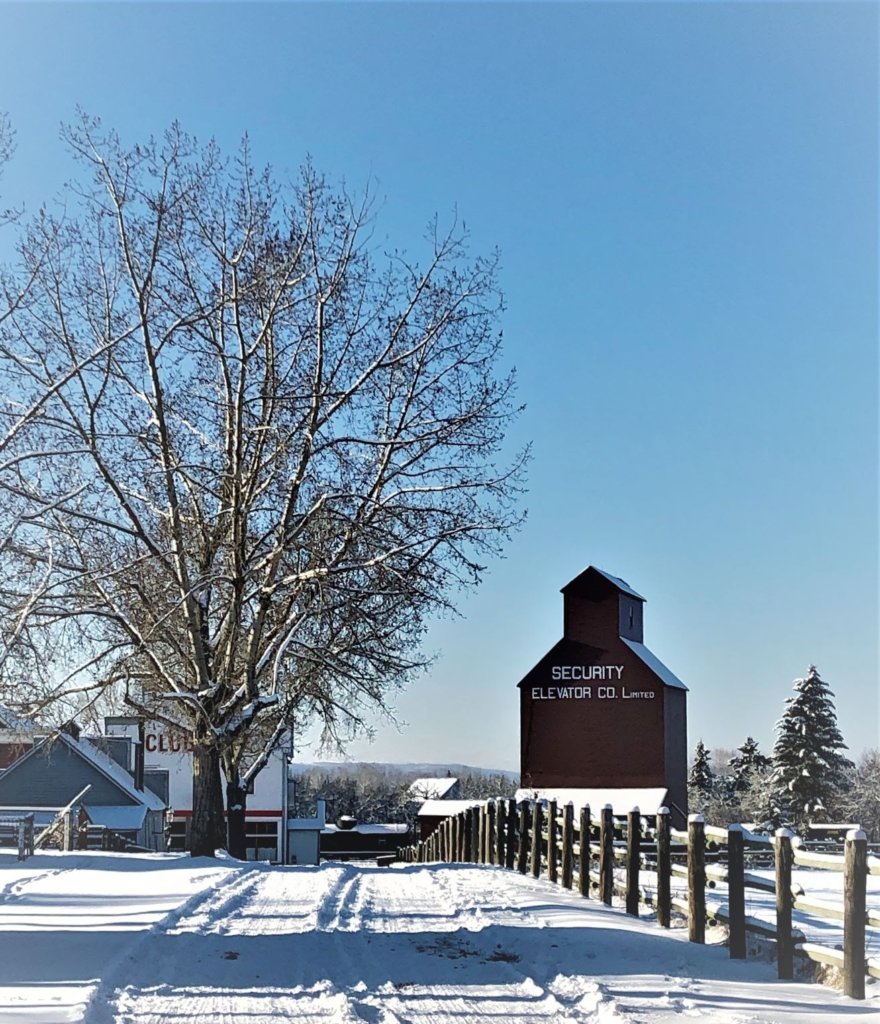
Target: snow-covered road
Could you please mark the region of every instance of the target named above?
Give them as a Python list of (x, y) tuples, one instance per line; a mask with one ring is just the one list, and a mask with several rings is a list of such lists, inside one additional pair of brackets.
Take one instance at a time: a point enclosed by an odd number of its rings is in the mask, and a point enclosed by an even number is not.
[(308, 1024), (545, 1024), (682, 1024), (699, 1016), (721, 1024), (819, 1024), (833, 1018), (880, 1022), (880, 985), (869, 984), (869, 1000), (859, 1004), (817, 985), (778, 983), (771, 964), (729, 961), (725, 948), (692, 946), (680, 930), (670, 933), (539, 881), (489, 867), (409, 865), (390, 869), (329, 863), (318, 868), (274, 868), (168, 857), (114, 857), (106, 855), (41, 855), (21, 866), (0, 857), (0, 1023), (83, 1020), (88, 1024), (261, 1024), (288, 1019)]

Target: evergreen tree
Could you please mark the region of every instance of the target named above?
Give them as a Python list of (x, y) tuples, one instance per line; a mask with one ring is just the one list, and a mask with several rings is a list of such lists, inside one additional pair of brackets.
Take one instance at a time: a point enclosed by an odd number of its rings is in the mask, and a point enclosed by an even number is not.
[(815, 666), (811, 665), (805, 678), (794, 680), (795, 696), (787, 698), (783, 716), (776, 726), (777, 738), (773, 753), (773, 769), (772, 781), (780, 812), (788, 812), (794, 824), (799, 827), (815, 820), (827, 820), (827, 810), (848, 786), (852, 763), (839, 752), (847, 749), (837, 724), (832, 692), (820, 676)]
[(742, 746), (738, 748), (739, 756), (735, 756), (727, 762), (732, 771), (731, 786), (736, 793), (743, 793), (748, 789), (755, 776), (763, 774), (772, 766), (772, 759), (763, 754), (759, 751), (757, 742), (749, 735)]
[(709, 754), (701, 738), (697, 744), (688, 780), (689, 791), (699, 800), (707, 797), (712, 793), (715, 782), (715, 774), (711, 767)]

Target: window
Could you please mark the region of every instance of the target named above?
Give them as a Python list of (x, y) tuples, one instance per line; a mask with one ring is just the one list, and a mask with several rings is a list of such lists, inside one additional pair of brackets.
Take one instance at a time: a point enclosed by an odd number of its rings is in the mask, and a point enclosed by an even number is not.
[(278, 822), (262, 820), (245, 820), (245, 834), (246, 856), (248, 860), (273, 861), (278, 858)]
[(170, 852), (185, 852), (187, 845), (187, 820), (178, 818), (172, 821), (167, 831), (167, 850)]

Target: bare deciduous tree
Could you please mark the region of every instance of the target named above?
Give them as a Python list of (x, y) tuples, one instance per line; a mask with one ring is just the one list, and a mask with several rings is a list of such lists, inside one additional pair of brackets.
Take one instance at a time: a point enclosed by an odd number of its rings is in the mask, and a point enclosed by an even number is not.
[(424, 265), (375, 245), (370, 194), (355, 199), (307, 166), (286, 186), (253, 168), (246, 141), (231, 162), (213, 144), (201, 148), (176, 125), (160, 141), (130, 148), (85, 116), (64, 137), (89, 174), (73, 188), (65, 218), (38, 217), (21, 237), (19, 274), (28, 291), (0, 327), (3, 387), (0, 459), (2, 574), (6, 678), (31, 687), (31, 701), (87, 703), (111, 688), (144, 714), (189, 728), (195, 742), (193, 852), (210, 854), (222, 836), (221, 765), (226, 777), (231, 851), (242, 852), (246, 787), (296, 718), (319, 717), (330, 735), (343, 735), (426, 662), (419, 648), (428, 614), (451, 607), (457, 588), (474, 585), (519, 518), (515, 508), (525, 457), (522, 451), (497, 464), (515, 408), (512, 375), (499, 376), (497, 259), (468, 258), (464, 229), (432, 230)]

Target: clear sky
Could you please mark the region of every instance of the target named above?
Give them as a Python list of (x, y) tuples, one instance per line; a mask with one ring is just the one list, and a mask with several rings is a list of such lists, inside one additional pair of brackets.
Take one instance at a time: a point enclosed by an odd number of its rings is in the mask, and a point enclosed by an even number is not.
[(309, 152), (319, 168), (356, 186), (373, 176), (384, 199), (378, 231), (393, 244), (416, 249), (427, 219), (460, 211), (477, 250), (502, 249), (506, 360), (517, 367), (524, 413), (510, 444), (534, 440), (527, 523), (480, 589), (460, 603), (461, 619), (436, 623), (427, 642), (439, 655), (433, 670), (396, 701), (403, 729), (379, 727), (375, 741), (349, 751), (364, 759), (457, 761), (506, 768), (518, 766), (518, 681), (561, 635), (561, 587), (590, 562), (624, 578), (646, 597), (645, 641), (689, 687), (689, 746), (736, 747), (751, 733), (767, 748), (794, 678), (814, 662), (835, 692), (841, 730), (853, 751), (878, 744), (878, 10), (876, 3), (646, 4), (0, 4), (0, 102), (18, 129), (17, 153), (2, 182), (2, 200), (35, 206), (58, 193), (69, 169), (57, 132), (79, 103), (133, 143), (179, 119), (187, 130), (231, 148), (247, 130), (256, 159), (293, 170)]

